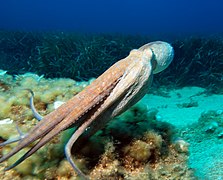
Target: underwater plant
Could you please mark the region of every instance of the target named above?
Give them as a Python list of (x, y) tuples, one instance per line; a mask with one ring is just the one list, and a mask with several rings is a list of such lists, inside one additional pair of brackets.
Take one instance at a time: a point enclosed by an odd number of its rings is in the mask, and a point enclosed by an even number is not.
[(40, 74), (44, 74), (48, 77), (67, 77), (72, 78), (76, 80), (85, 80), (93, 77), (97, 77), (105, 71), (109, 67), (117, 61), (117, 59), (121, 59), (128, 55), (129, 50), (133, 49), (133, 47), (139, 46), (140, 42), (135, 41), (136, 37), (131, 37), (131, 38), (123, 36), (105, 35), (102, 34), (98, 35), (91, 35), (69, 34), (62, 33), (60, 34), (47, 34), (44, 38), (41, 46), (38, 46), (38, 50), (37, 59), (34, 63), (33, 70)]
[[(119, 59), (121, 59), (128, 55), (129, 51), (149, 41), (156, 39), (156, 37), (140, 36), (113, 34), (83, 34), (58, 32), (44, 33), (4, 31), (0, 31), (0, 61), (2, 65), (2, 69), (7, 70), (9, 74), (21, 74), (27, 72), (33, 72), (39, 74), (43, 74), (48, 78), (58, 78), (62, 77), (71, 78), (75, 80), (87, 80), (91, 78), (96, 78)], [(162, 85), (169, 87), (173, 87), (177, 88), (185, 86), (190, 86), (194, 85), (206, 88), (211, 92), (218, 93), (222, 93), (222, 84), (223, 52), (223, 39), (221, 36), (211, 37), (201, 37), (197, 36), (187, 37), (181, 38), (171, 39), (171, 43), (175, 50), (175, 57), (173, 62), (167, 70), (157, 74), (154, 83), (155, 87)]]
[(35, 53), (36, 49), (41, 43), (42, 39), (42, 35), (39, 33), (24, 32), (16, 31), (5, 31), (1, 30), (0, 33), (0, 55), (1, 69), (7, 70), (9, 74), (22, 74), (32, 69), (33, 57)]
[(173, 82), (175, 87), (194, 86), (198, 86), (206, 88), (211, 92), (218, 93), (222, 93), (223, 82), (222, 78), (223, 60), (223, 37), (211, 37), (207, 38), (197, 37), (190, 37), (187, 38), (175, 40), (172, 44), (175, 50), (175, 59), (167, 70), (160, 73), (155, 79), (154, 83), (162, 84), (166, 84), (166, 82)]

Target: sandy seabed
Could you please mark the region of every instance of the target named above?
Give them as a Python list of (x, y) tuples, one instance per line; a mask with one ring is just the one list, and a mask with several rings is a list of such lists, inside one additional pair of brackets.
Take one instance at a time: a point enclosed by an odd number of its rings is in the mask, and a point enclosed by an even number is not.
[[(198, 87), (185, 87), (181, 89), (161, 89), (155, 93), (151, 90), (139, 103), (141, 107), (147, 107), (142, 110), (148, 109), (148, 113), (152, 109), (156, 110), (156, 120), (159, 122), (166, 122), (172, 124), (175, 128), (178, 134), (178, 137), (189, 143), (189, 155), (188, 166), (195, 170), (195, 175), (200, 179), (219, 179), (223, 178), (223, 157), (222, 153), (223, 147), (223, 95), (215, 94), (208, 94), (206, 89)], [(54, 109), (53, 104), (56, 101), (66, 101), (79, 92), (91, 82), (79, 83), (69, 79), (38, 79), (41, 77), (31, 74), (27, 74), (29, 75), (18, 77), (15, 82), (10, 75), (5, 77), (1, 80), (1, 99), (3, 109), (0, 110), (1, 119), (8, 118), (9, 115), (18, 121), (21, 126), (27, 125), (28, 130), (36, 124), (36, 122), (33, 118), (32, 113), (29, 107), (29, 97), (27, 92), (22, 90), (24, 88), (28, 88), (32, 87), (36, 94), (35, 99), (39, 102), (35, 105), (44, 115), (50, 112)], [(143, 140), (136, 140), (122, 149), (128, 149), (125, 151), (131, 155), (131, 148), (138, 143), (141, 145), (149, 146)], [(13, 174), (19, 178), (20, 176), (16, 171), (11, 174), (7, 172), (2, 174), (11, 177)], [(105, 160), (108, 156), (109, 152), (113, 155), (116, 153), (108, 149), (105, 153)], [(15, 127), (13, 125), (10, 132), (16, 133)], [(7, 139), (7, 134), (7, 132), (1, 132), (1, 134), (6, 134), (2, 139)], [(61, 153), (57, 158), (62, 159)], [(59, 162), (55, 162), (50, 159), (53, 163), (51, 164), (56, 164)], [(181, 157), (183, 163), (185, 157)], [(61, 161), (62, 167), (65, 161)], [(118, 167), (120, 165), (111, 164)], [(65, 166), (70, 168), (69, 164)], [(51, 151), (54, 149), (50, 146)], [(103, 155), (101, 161), (103, 163)], [(3, 163), (3, 167), (7, 164)], [(154, 135), (158, 137), (159, 139), (159, 135)]]
[(182, 137), (190, 144), (189, 149), (189, 166), (195, 169), (196, 174), (199, 179), (223, 179), (223, 138), (221, 135), (222, 131), (223, 115), (223, 95), (217, 94), (206, 94), (206, 89), (198, 87), (184, 87), (184, 88), (175, 90), (171, 90), (166, 92), (165, 97), (157, 95), (151, 94), (146, 95), (141, 101), (149, 108), (155, 108), (159, 110), (157, 116), (159, 120), (167, 122), (175, 126), (180, 132)]

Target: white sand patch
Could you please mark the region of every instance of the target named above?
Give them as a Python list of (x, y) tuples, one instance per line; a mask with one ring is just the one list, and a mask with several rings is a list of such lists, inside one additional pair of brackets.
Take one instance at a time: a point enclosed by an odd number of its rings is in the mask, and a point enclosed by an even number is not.
[[(147, 108), (155, 108), (159, 111), (157, 115), (161, 116), (161, 120), (168, 122), (178, 127), (186, 126), (195, 122), (199, 119), (201, 113), (210, 110), (218, 110), (223, 109), (223, 95), (215, 95), (215, 94), (208, 96), (204, 94), (201, 93), (205, 91), (205, 89), (198, 87), (183, 87), (185, 88), (170, 91), (169, 94), (170, 97), (167, 97), (159, 96), (151, 94), (146, 95), (142, 100), (143, 103), (149, 107)], [(191, 102), (197, 104), (197, 107), (189, 107), (185, 108), (181, 107), (183, 103), (189, 103)]]
[[(223, 95), (217, 95), (215, 94), (208, 96), (203, 93), (205, 89), (197, 87), (187, 87), (177, 90), (173, 90), (169, 92), (169, 97), (165, 97), (149, 94), (144, 97), (142, 101), (146, 105), (150, 108), (156, 108), (159, 112), (157, 113), (161, 116), (161, 120), (168, 122), (178, 127), (185, 127), (193, 123), (197, 122), (200, 117), (202, 112), (213, 110), (221, 112), (223, 109)], [(189, 166), (195, 170), (198, 179), (205, 179), (209, 180), (214, 179), (223, 179), (223, 140), (216, 137), (211, 137), (213, 138), (205, 139), (202, 141), (196, 141), (196, 139), (192, 139), (195, 140), (191, 142), (189, 150), (190, 151), (189, 158)], [(188, 103), (193, 101), (192, 105), (196, 105), (193, 107), (182, 107), (182, 103)], [(195, 132), (187, 132), (190, 133), (191, 138), (195, 138), (194, 134)]]
[(189, 166), (194, 169), (195, 169), (196, 176), (200, 179), (215, 180), (222, 180), (223, 178), (223, 153), (222, 155), (223, 149), (223, 145), (221, 140), (217, 141), (215, 140), (217, 139), (207, 139), (209, 140), (204, 140), (198, 143), (194, 143), (190, 144), (190, 145)]

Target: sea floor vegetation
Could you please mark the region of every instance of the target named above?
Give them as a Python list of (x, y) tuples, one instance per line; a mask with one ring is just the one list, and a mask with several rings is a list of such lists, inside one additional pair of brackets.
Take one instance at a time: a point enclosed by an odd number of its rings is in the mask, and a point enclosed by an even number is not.
[[(167, 123), (159, 121), (156, 116), (158, 111), (155, 109), (149, 109), (140, 102), (127, 111), (114, 119), (103, 129), (99, 131), (84, 144), (75, 144), (73, 150), (73, 157), (80, 168), (84, 172), (92, 179), (150, 179), (195, 179), (193, 170), (187, 166), (189, 144), (183, 139), (177, 139), (174, 127)], [(79, 82), (69, 79), (62, 78), (56, 79), (47, 79), (31, 73), (20, 75), (14, 77), (5, 73), (1, 74), (0, 102), (1, 106), (0, 115), (0, 125), (1, 129), (0, 134), (1, 142), (19, 135), (16, 129), (17, 125), (23, 133), (27, 132), (38, 122), (34, 118), (29, 106), (29, 100), (30, 94), (26, 89), (31, 87), (35, 94), (35, 105), (38, 110), (43, 116), (54, 110), (56, 102), (64, 102), (79, 92), (94, 79), (87, 82)], [(56, 137), (20, 165), (9, 171), (3, 171), (3, 168), (11, 164), (25, 152), (29, 149), (26, 148), (7, 161), (1, 164), (0, 169), (0, 176), (6, 179), (79, 179), (65, 158), (63, 150), (65, 144), (75, 129), (69, 129)], [(11, 150), (17, 144), (14, 143), (0, 149), (1, 156)]]
[(67, 33), (62, 32), (48, 33), (24, 32), (6, 31), (2, 30), (0, 33), (0, 57), (1, 69), (7, 70), (9, 74), (23, 74), (27, 72), (32, 72), (40, 75), (43, 74), (48, 78), (69, 78), (80, 81), (92, 78), (96, 78), (101, 74), (109, 67), (117, 61), (127, 56), (130, 50), (137, 48), (146, 43), (156, 40), (168, 41), (174, 48), (175, 52), (175, 56), (174, 60), (166, 70), (156, 75), (153, 83), (158, 86), (163, 85), (173, 86), (177, 88), (187, 86), (198, 86), (209, 89), (210, 92), (221, 93), (223, 85), (223, 78), (222, 74), (223, 64), (223, 39), (222, 35), (209, 37), (195, 36), (175, 38), (168, 38), (112, 34), (89, 34)]

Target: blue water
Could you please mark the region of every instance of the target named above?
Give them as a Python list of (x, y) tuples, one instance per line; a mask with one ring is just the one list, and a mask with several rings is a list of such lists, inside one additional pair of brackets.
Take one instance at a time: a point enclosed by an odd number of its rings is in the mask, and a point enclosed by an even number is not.
[[(0, 93), (9, 89), (7, 84), (1, 83), (2, 79), (6, 73), (11, 74), (19, 74), (23, 73), (28, 69), (40, 75), (50, 74), (47, 69), (57, 73), (51, 75), (56, 76), (63, 77), (66, 70), (66, 77), (70, 77), (76, 80), (77, 74), (72, 73), (62, 66), (65, 63), (58, 63), (61, 59), (70, 60), (78, 62), (82, 54), (86, 53), (88, 58), (92, 54), (81, 51), (82, 46), (75, 47), (71, 46), (70, 51), (58, 51), (65, 49), (62, 42), (69, 45), (68, 36), (64, 36), (60, 33), (61, 37), (53, 36), (58, 32), (98, 33), (120, 33), (126, 35), (146, 35), (157, 40), (163, 40), (162, 36), (175, 37), (171, 43), (175, 46), (175, 58), (172, 64), (172, 70), (166, 73), (169, 77), (168, 82), (172, 79), (175, 83), (175, 76), (179, 86), (186, 84), (199, 86), (203, 83), (203, 87), (208, 88), (198, 91), (192, 90), (176, 92), (171, 96), (166, 92), (165, 88), (154, 92), (151, 96), (147, 103), (159, 93), (167, 99), (150, 102), (157, 102), (162, 104), (152, 104), (151, 109), (156, 108), (168, 117), (166, 121), (171, 123), (178, 128), (177, 123), (181, 125), (185, 122), (197, 122), (182, 130), (182, 135), (190, 144), (189, 166), (196, 170), (196, 175), (201, 179), (223, 179), (223, 158), (222, 154), (223, 144), (222, 138), (223, 130), (223, 99), (222, 84), (223, 76), (222, 72), (223, 66), (223, 35), (223, 0), (127, 0), (42, 0), (1, 0), (0, 5), (0, 42)], [(102, 41), (99, 41), (100, 47), (105, 43), (106, 50), (110, 53), (109, 49), (117, 49), (111, 53), (111, 57), (125, 54), (126, 50), (120, 47), (120, 55), (117, 44), (122, 41), (114, 40), (107, 44), (106, 37), (102, 37)], [(37, 35), (39, 33), (27, 33), (22, 31), (48, 31), (53, 32), (51, 36), (47, 36), (49, 41)], [(194, 38), (190, 39), (191, 35), (206, 35), (210, 36), (218, 34), (213, 40)], [(193, 104), (193, 98), (199, 103), (194, 107), (178, 107), (176, 102), (180, 101), (180, 105)], [(85, 72), (92, 67), (86, 65), (84, 72), (87, 78), (92, 77), (96, 77), (95, 69), (93, 75)], [(216, 122), (220, 123), (212, 133), (206, 133), (207, 128), (212, 127)], [(179, 110), (185, 108), (190, 117), (185, 114), (183, 118)], [(133, 47), (131, 38), (127, 36), (128, 42), (123, 40), (127, 45)], [(186, 35), (186, 39), (182, 41), (178, 40), (177, 36)], [(22, 34), (11, 34), (7, 30), (15, 31), (19, 30)], [(96, 63), (102, 57), (93, 55), (93, 59)], [(215, 89), (220, 95), (210, 94), (213, 92), (209, 89)], [(170, 107), (175, 107), (175, 114), (171, 113), (172, 109), (166, 111)], [(178, 98), (171, 101), (167, 101), (172, 96)], [(5, 96), (2, 94), (3, 99), (8, 99), (9, 95)], [(195, 112), (197, 107), (197, 116), (191, 114)], [(75, 36), (70, 36), (71, 40), (75, 39)], [(179, 119), (175, 117), (178, 112)], [(86, 39), (86, 44), (91, 41)], [(155, 76), (154, 82), (159, 77)], [(206, 114), (200, 115), (205, 110)], [(162, 77), (167, 79), (164, 73)], [(49, 46), (49, 51), (43, 51), (48, 48)], [(189, 96), (187, 92), (193, 93)], [(60, 52), (54, 56), (55, 52)], [(4, 40), (4, 32), (6, 37)], [(80, 42), (84, 42), (84, 38)], [(65, 70), (62, 74), (61, 70)], [(182, 74), (182, 78), (178, 77)], [(98, 51), (94, 54), (99, 54)]]
[(172, 33), (176, 34), (191, 33), (206, 34), (219, 33), (223, 33), (223, 25), (222, 21), (223, 17), (222, 9), (223, 5), (223, 1), (217, 0), (180, 0), (157, 0), (153, 1), (149, 0), (112, 0), (110, 1), (102, 0), (37, 0), (8, 0), (0, 2), (0, 29), (13, 29), (38, 31), (49, 30), (87, 32), (112, 32), (136, 34), (153, 34)]

